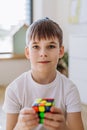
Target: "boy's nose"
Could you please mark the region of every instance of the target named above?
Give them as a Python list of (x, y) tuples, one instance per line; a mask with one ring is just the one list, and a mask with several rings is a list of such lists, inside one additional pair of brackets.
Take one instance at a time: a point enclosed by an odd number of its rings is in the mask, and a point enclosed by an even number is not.
[(40, 53), (40, 57), (47, 57), (47, 53), (46, 50), (41, 50)]
[(39, 56), (43, 57), (47, 57), (47, 55), (46, 54), (42, 54)]

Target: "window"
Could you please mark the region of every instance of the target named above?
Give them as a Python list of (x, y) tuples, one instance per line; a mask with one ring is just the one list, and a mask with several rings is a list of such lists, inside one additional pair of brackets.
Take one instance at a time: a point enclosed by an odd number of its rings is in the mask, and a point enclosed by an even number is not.
[(31, 23), (32, 23), (32, 0), (0, 0), (0, 51), (1, 55), (3, 53), (12, 53), (13, 51), (13, 35), (12, 35), (15, 30), (17, 30), (17, 27), (22, 25), (22, 23), (24, 23), (28, 25)]

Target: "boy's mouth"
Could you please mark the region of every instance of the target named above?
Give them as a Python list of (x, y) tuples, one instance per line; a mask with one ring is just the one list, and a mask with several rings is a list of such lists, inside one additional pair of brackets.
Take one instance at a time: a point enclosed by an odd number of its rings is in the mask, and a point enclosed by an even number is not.
[(42, 63), (43, 64), (51, 62), (49, 61), (40, 61), (37, 63)]

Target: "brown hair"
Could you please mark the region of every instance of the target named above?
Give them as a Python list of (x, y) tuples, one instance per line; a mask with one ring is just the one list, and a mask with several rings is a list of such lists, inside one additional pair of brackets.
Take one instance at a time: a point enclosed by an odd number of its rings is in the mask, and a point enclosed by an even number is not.
[(26, 44), (28, 47), (29, 41), (29, 40), (33, 39), (34, 41), (36, 37), (38, 40), (44, 39), (57, 38), (58, 38), (58, 39), (61, 47), (62, 44), (63, 34), (62, 30), (59, 25), (50, 19), (48, 18), (43, 18), (45, 19), (41, 19), (36, 21), (30, 25), (26, 33)]

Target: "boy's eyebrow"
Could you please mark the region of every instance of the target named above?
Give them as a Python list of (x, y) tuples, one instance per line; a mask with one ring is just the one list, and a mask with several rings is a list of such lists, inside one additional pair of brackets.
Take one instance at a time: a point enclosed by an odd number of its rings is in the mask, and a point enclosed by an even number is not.
[(48, 43), (56, 44), (58, 43), (53, 41), (51, 42)]

